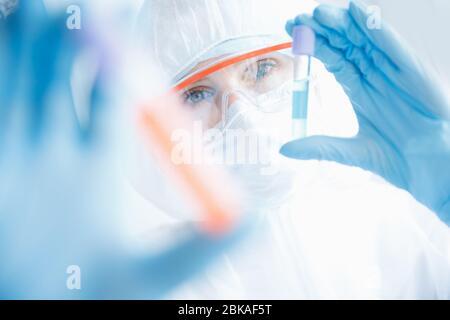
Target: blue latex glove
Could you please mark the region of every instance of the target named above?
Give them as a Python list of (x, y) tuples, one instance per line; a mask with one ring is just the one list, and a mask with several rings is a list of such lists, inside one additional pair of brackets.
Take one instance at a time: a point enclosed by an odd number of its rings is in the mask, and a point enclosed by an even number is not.
[[(41, 0), (21, 1), (21, 7), (6, 19), (0, 19), (0, 262), (0, 299), (41, 298), (63, 299), (68, 298), (159, 298), (184, 281), (196, 275), (238, 240), (246, 228), (242, 224), (228, 234), (214, 237), (201, 232), (196, 226), (186, 227), (184, 237), (160, 253), (133, 254), (127, 244), (121, 241), (120, 211), (127, 210), (129, 204), (123, 196), (126, 183), (116, 165), (117, 155), (122, 152), (115, 133), (119, 131), (115, 121), (120, 118), (119, 108), (108, 97), (110, 93), (104, 85), (102, 71), (112, 66), (101, 66), (90, 96), (90, 124), (82, 129), (78, 124), (74, 110), (69, 81), (74, 59), (80, 51), (87, 49), (102, 56), (102, 49), (83, 42), (83, 31), (70, 31), (66, 29), (65, 16), (57, 18), (48, 16)], [(66, 286), (69, 275), (66, 269), (72, 265), (79, 266), (81, 271), (81, 290), (71, 290)]]
[(349, 139), (321, 136), (314, 136), (288, 143), (282, 147), (281, 154), (292, 158), (328, 160), (369, 170), (383, 177), (392, 184), (409, 192), (419, 201), (438, 214), (443, 221), (450, 224), (450, 126), (449, 117), (450, 105), (444, 95), (438, 88), (438, 83), (427, 74), (424, 66), (420, 64), (393, 31), (384, 23), (381, 29), (370, 30), (367, 26), (368, 17), (365, 8), (359, 2), (351, 2), (348, 10), (324, 5), (318, 6), (314, 12), (313, 16), (301, 15), (287, 22), (286, 29), (290, 35), (295, 25), (302, 24), (312, 27), (318, 36), (315, 55), (337, 79), (350, 99), (359, 124), (359, 133), (354, 137)]

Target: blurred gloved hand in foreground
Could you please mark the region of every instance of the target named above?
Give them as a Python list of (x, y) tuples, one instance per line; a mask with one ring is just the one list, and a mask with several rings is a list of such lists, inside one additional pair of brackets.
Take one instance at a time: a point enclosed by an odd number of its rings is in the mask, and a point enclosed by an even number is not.
[[(194, 226), (175, 242), (158, 252), (139, 254), (123, 241), (119, 219), (120, 213), (132, 210), (124, 194), (126, 188), (117, 159), (122, 151), (121, 136), (126, 125), (121, 124), (121, 114), (116, 101), (111, 98), (105, 79), (111, 80), (111, 69), (114, 64), (106, 49), (94, 36), (85, 23), (80, 31), (66, 29), (66, 16), (52, 17), (48, 15), (41, 0), (20, 1), (20, 7), (5, 19), (0, 19), (0, 270), (0, 299), (43, 298), (63, 299), (70, 298), (158, 298), (202, 270), (233, 243), (241, 233), (241, 229), (226, 235), (218, 236), (207, 235)], [(74, 71), (81, 62), (82, 75), (87, 75), (82, 84), (92, 84), (83, 95), (88, 108), (82, 112), (74, 110), (73, 95), (72, 87)]]
[(318, 6), (314, 12), (313, 16), (301, 15), (287, 22), (286, 29), (290, 35), (295, 25), (302, 24), (312, 27), (317, 36), (316, 50), (315, 55), (337, 79), (350, 99), (359, 122), (359, 132), (354, 138), (341, 138), (322, 136), (313, 136), (288, 143), (282, 147), (281, 153), (291, 158), (328, 160), (369, 170), (383, 177), (392, 184), (409, 192), (419, 201), (438, 214), (443, 221), (450, 225), (450, 124), (449, 120), (450, 104), (426, 70), (386, 24), (382, 24), (381, 29), (368, 29), (369, 18), (363, 5), (352, 1), (348, 10), (324, 5)]

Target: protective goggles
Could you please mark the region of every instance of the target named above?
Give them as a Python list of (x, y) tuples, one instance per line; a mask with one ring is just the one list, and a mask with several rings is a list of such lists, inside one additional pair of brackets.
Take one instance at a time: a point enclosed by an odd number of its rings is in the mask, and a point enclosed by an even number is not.
[(275, 113), (289, 110), (292, 95), (293, 61), (290, 42), (284, 42), (245, 51), (239, 51), (206, 58), (199, 62), (176, 80), (174, 88), (182, 103), (192, 114), (194, 119), (201, 122), (206, 129), (211, 128), (228, 118), (227, 114), (229, 107), (238, 99), (246, 99), (259, 111), (266, 113)]

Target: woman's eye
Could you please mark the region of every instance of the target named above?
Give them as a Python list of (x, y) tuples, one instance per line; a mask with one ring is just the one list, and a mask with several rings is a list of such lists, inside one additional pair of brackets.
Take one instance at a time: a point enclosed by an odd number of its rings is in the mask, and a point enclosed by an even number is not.
[(276, 63), (270, 60), (261, 60), (257, 62), (257, 67), (256, 80), (258, 81), (264, 78), (270, 74), (272, 70), (276, 67)]
[(243, 79), (246, 83), (253, 85), (263, 80), (267, 77), (271, 75), (271, 73), (278, 67), (276, 60), (272, 59), (263, 59), (256, 61), (246, 68), (244, 72)]
[(184, 102), (189, 104), (194, 105), (206, 100), (210, 100), (214, 95), (215, 91), (209, 88), (202, 87), (198, 87), (196, 88), (190, 89), (184, 93)]

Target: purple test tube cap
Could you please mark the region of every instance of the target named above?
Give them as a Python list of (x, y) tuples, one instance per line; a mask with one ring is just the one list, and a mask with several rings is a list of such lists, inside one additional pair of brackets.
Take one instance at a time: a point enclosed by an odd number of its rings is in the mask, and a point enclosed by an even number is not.
[(292, 51), (294, 55), (307, 55), (311, 56), (314, 54), (316, 37), (315, 33), (310, 27), (303, 25), (298, 25), (293, 28), (292, 37), (293, 40), (292, 45)]

